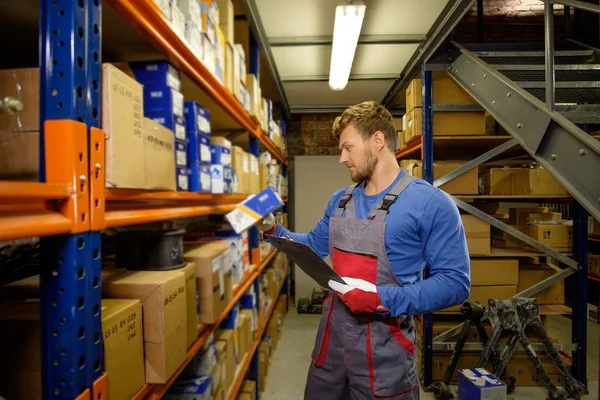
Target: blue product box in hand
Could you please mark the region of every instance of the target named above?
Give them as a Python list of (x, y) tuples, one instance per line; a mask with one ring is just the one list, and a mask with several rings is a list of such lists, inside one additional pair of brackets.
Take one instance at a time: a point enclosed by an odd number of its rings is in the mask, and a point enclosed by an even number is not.
[(171, 113), (179, 117), (184, 117), (184, 106), (183, 95), (179, 92), (172, 88), (167, 86), (144, 86), (144, 113), (149, 114), (159, 112), (164, 112)]
[(188, 135), (193, 134), (202, 134), (210, 136), (211, 132), (210, 118), (210, 114), (208, 110), (193, 101), (187, 101), (184, 106), (186, 123), (186, 127), (188, 132)]
[(176, 166), (179, 167), (185, 167), (188, 165), (187, 162), (187, 158), (188, 146), (187, 142), (177, 140), (175, 144), (175, 154)]
[(473, 368), (469, 369), (461, 369), (458, 373), (458, 400), (507, 400), (507, 389), (506, 385), (493, 375), (483, 368)]
[(184, 118), (175, 115), (171, 113), (165, 112), (155, 112), (146, 114), (146, 117), (153, 120), (174, 132), (176, 140), (187, 140), (185, 122)]
[(156, 61), (152, 62), (133, 62), (129, 64), (135, 78), (138, 82), (144, 85), (161, 86), (165, 86), (170, 87), (178, 91), (181, 91), (181, 80), (180, 71), (166, 61)]
[(189, 165), (190, 171), (189, 184), (191, 192), (204, 193), (212, 193), (212, 188), (211, 165), (209, 164), (193, 163)]
[(243, 232), (253, 226), (271, 213), (284, 206), (282, 198), (271, 188), (269, 187), (258, 194), (250, 197), (245, 201), (239, 205), (232, 211), (225, 216), (234, 230), (238, 233)]
[(189, 191), (189, 172), (188, 168), (184, 167), (178, 167), (176, 170), (176, 179), (177, 191)]

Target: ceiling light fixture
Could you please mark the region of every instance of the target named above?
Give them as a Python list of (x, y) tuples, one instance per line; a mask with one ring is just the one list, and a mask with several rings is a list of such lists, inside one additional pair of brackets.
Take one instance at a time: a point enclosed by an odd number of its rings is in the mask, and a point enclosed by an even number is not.
[(358, 1), (349, 1), (347, 4), (339, 5), (336, 8), (330, 69), (329, 84), (330, 88), (337, 91), (342, 90), (346, 87), (349, 78), (358, 41), (366, 9), (366, 5)]

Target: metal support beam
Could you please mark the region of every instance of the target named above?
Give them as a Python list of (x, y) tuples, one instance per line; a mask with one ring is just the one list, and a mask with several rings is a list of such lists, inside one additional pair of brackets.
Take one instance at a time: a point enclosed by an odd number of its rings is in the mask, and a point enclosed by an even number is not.
[[(350, 106), (349, 104), (347, 105), (327, 105), (323, 106), (315, 105), (304, 105), (292, 106), (289, 111), (293, 114), (323, 114), (340, 113)], [(393, 107), (388, 109), (392, 115), (403, 115), (405, 112), (405, 107)]]
[[(269, 45), (272, 47), (289, 47), (312, 46), (329, 46), (333, 44), (333, 36), (299, 36), (295, 37), (274, 37), (269, 39)], [(358, 40), (358, 45), (381, 44), (418, 44), (424, 42), (426, 38), (426, 35), (414, 34), (404, 34), (400, 35), (361, 35)]]
[(449, 34), (460, 20), (473, 4), (476, 0), (450, 0), (440, 14), (438, 18), (433, 24), (426, 36), (426, 41), (418, 47), (398, 78), (392, 86), (381, 102), (386, 107), (392, 107), (401, 91), (407, 87), (410, 82), (419, 71), (423, 63), (427, 61), (444, 41)]
[(487, 161), (501, 154), (510, 149), (518, 144), (515, 138), (513, 138), (489, 151), (470, 161), (460, 167), (441, 177), (434, 181), (433, 184), (435, 187), (439, 187), (444, 184), (469, 171)]
[(466, 202), (450, 195), (451, 198), (459, 208), (471, 214), (497, 228), (509, 234), (517, 239), (534, 248), (563, 263), (575, 270), (577, 270), (578, 266), (577, 262), (552, 248), (544, 245), (527, 235), (489, 215)]
[(600, 14), (600, 6), (595, 4), (585, 2), (576, 0), (551, 0), (551, 4), (561, 4), (567, 7), (571, 7), (585, 11)]
[(544, 5), (545, 47), (545, 76), (546, 82), (545, 89), (546, 106), (549, 111), (554, 111), (555, 87), (554, 55), (554, 18), (553, 5), (551, 0), (544, 0)]
[(520, 145), (562, 184), (565, 188), (591, 215), (600, 220), (600, 190), (595, 172), (600, 164), (600, 143), (558, 113), (548, 111), (543, 103), (458, 44), (453, 41), (451, 55), (452, 62), (448, 70), (451, 77), (472, 96), (518, 141)]
[[(434, 342), (433, 345), (433, 350), (443, 352), (452, 352), (456, 346), (456, 342)], [(481, 352), (483, 349), (483, 344), (475, 342), (468, 342), (464, 344), (463, 351), (476, 351)], [(554, 343), (554, 345), (557, 351), (569, 351), (578, 347), (576, 343), (566, 344)], [(546, 353), (546, 348), (544, 343), (530, 343), (532, 348), (537, 352)], [(505, 348), (506, 344), (504, 343), (498, 343), (495, 347), (496, 351), (501, 352)]]
[(244, 9), (252, 32), (256, 41), (264, 53), (264, 58), (275, 84), (275, 88), (279, 97), (281, 106), (282, 107), (284, 119), (289, 120), (292, 118), (291, 117), (289, 105), (279, 74), (270, 46), (268, 39), (261, 20), (257, 5), (255, 0), (243, 0)]
[[(577, 272), (569, 267), (544, 280), (512, 297), (531, 297), (540, 292), (550, 287), (560, 280), (563, 280), (567, 277)], [(464, 323), (462, 323), (444, 332), (434, 338), (434, 343), (445, 342), (451, 338), (459, 334)], [(488, 314), (486, 311), (482, 321), (488, 320)]]

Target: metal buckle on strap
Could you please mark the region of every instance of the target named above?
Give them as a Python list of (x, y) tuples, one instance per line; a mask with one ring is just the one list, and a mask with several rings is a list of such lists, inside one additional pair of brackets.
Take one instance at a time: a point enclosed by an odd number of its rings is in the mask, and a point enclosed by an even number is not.
[(338, 208), (345, 208), (346, 205), (351, 198), (353, 196), (350, 194), (343, 194), (340, 200), (340, 202)]
[(383, 199), (382, 202), (381, 207), (380, 205), (379, 210), (382, 210), (388, 213), (389, 213), (389, 209), (391, 205), (395, 202), (398, 196), (394, 195), (386, 194)]

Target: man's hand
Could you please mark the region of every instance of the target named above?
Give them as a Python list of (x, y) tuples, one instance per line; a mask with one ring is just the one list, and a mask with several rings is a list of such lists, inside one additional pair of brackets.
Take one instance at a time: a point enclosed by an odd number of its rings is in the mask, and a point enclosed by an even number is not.
[(272, 213), (268, 215), (263, 219), (263, 220), (255, 224), (255, 225), (260, 231), (268, 233), (273, 233), (269, 231), (271, 231), (275, 229), (276, 223), (274, 215)]
[(382, 305), (375, 285), (362, 279), (344, 277), (342, 278), (347, 284), (345, 285), (333, 280), (328, 282), (330, 288), (335, 291), (347, 307), (354, 313), (386, 313), (390, 311)]

